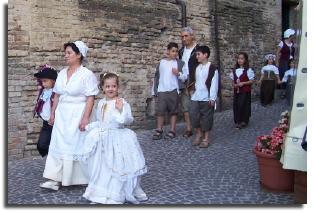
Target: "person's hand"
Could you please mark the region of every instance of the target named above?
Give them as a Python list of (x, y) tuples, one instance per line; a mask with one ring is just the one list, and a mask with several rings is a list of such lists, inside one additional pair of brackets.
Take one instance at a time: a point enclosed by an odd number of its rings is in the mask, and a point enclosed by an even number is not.
[(210, 100), (209, 102), (209, 106), (214, 107), (215, 105), (215, 101), (214, 100)]
[(238, 85), (239, 87), (243, 87), (244, 85), (244, 83), (243, 82), (239, 82)]
[(179, 72), (177, 68), (172, 68), (172, 73), (177, 76), (179, 76)]
[(85, 127), (87, 126), (89, 122), (88, 119), (83, 117), (79, 124), (79, 127), (80, 131), (85, 131)]
[(118, 98), (115, 103), (115, 107), (121, 114), (123, 107), (123, 100), (120, 98)]
[(54, 122), (55, 116), (56, 115), (52, 114), (49, 119), (48, 122), (49, 125), (52, 126), (53, 126)]

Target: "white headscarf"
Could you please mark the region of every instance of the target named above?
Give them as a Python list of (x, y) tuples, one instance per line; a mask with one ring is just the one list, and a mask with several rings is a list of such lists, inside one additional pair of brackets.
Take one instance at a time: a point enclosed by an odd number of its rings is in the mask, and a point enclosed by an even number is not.
[(276, 56), (274, 54), (270, 53), (265, 55), (265, 60), (270, 60), (268, 59), (273, 58), (274, 61), (276, 58)]
[(80, 41), (75, 41), (74, 43), (79, 50), (83, 57), (86, 58), (87, 54), (88, 48), (85, 44), (84, 42)]
[(295, 34), (295, 30), (291, 29), (286, 29), (288, 30), (284, 31), (284, 38), (289, 38), (290, 36)]

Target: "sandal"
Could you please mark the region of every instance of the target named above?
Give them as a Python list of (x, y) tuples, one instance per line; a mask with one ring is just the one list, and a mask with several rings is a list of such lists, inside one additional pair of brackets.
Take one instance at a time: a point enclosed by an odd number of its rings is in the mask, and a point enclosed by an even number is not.
[(201, 142), (201, 138), (197, 139), (195, 138), (193, 142), (192, 141), (192, 146), (198, 146)]
[(169, 131), (165, 136), (165, 138), (171, 139), (175, 138), (176, 134), (174, 131)]
[(202, 148), (208, 148), (209, 144), (209, 141), (205, 140), (204, 140), (200, 143), (199, 147)]
[(156, 129), (155, 132), (155, 134), (154, 134), (152, 139), (154, 140), (158, 140), (162, 139), (163, 130), (160, 130)]
[(183, 135), (184, 138), (188, 138), (192, 136), (193, 134), (193, 132), (191, 131), (186, 130)]

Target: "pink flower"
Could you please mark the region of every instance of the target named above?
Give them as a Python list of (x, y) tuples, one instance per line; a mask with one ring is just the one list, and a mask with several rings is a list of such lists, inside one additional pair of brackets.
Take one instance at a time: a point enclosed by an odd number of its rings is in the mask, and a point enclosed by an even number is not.
[[(265, 135), (257, 136), (256, 138), (256, 142), (255, 146), (256, 150), (266, 154), (275, 155), (277, 159), (280, 159), (280, 157), (282, 150), (283, 145), (285, 136), (289, 129), (288, 122), (289, 124), (289, 113), (286, 111), (281, 114), (281, 118), (278, 122), (279, 125), (273, 128), (270, 135)], [(279, 158), (277, 157), (278, 155), (279, 153)]]

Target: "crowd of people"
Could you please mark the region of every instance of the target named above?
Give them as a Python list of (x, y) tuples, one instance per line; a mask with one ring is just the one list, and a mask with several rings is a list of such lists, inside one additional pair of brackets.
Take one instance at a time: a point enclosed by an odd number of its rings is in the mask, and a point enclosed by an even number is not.
[[(40, 71), (34, 75), (38, 79), (39, 93), (34, 112), (43, 120), (43, 124), (38, 141), (37, 148), (42, 157), (47, 156), (43, 176), (47, 181), (39, 185), (43, 188), (57, 190), (62, 186), (79, 185), (88, 185), (83, 196), (92, 203), (111, 204), (122, 204), (126, 202), (138, 204), (149, 199), (141, 187), (141, 176), (147, 172), (147, 168), (143, 154), (135, 132), (125, 127), (133, 122), (133, 118), (130, 106), (125, 99), (118, 96), (119, 82), (119, 74), (111, 72), (102, 73), (98, 82), (94, 73), (81, 64), (87, 56), (88, 47), (81, 40), (64, 44), (65, 60), (68, 66), (59, 72), (48, 65), (41, 67)], [(205, 45), (200, 45), (195, 41), (194, 32), (190, 27), (186, 27), (181, 30), (181, 37), (183, 45), (180, 49), (177, 43), (171, 41), (167, 46), (167, 55), (158, 63), (153, 81), (152, 92), (156, 99), (156, 109), (157, 125), (152, 137), (153, 140), (172, 139), (178, 136), (176, 130), (177, 114), (182, 111), (185, 124), (185, 130), (182, 136), (188, 139), (196, 133), (190, 145), (208, 148), (210, 144), (210, 133), (213, 126), (213, 120), (219, 89), (219, 71), (216, 65), (210, 60), (210, 48)], [(261, 70), (261, 77), (258, 82), (261, 86), (261, 102), (264, 107), (274, 101), (274, 92), (277, 86), (284, 87), (296, 73), (294, 66), (294, 47), (293, 42), (294, 30), (288, 29), (284, 34), (284, 39), (278, 45), (277, 56), (270, 54), (265, 55), (265, 65)], [(251, 114), (251, 96), (252, 84), (256, 82), (256, 76), (249, 64), (249, 55), (245, 52), (238, 52), (234, 67), (230, 73), (230, 82), (233, 86), (233, 106), (235, 129), (243, 129), (248, 125)], [(100, 90), (104, 96), (99, 102), (95, 111), (96, 119), (91, 121), (91, 115), (95, 99)], [(170, 116), (170, 128), (169, 132), (164, 132), (165, 118)]]

